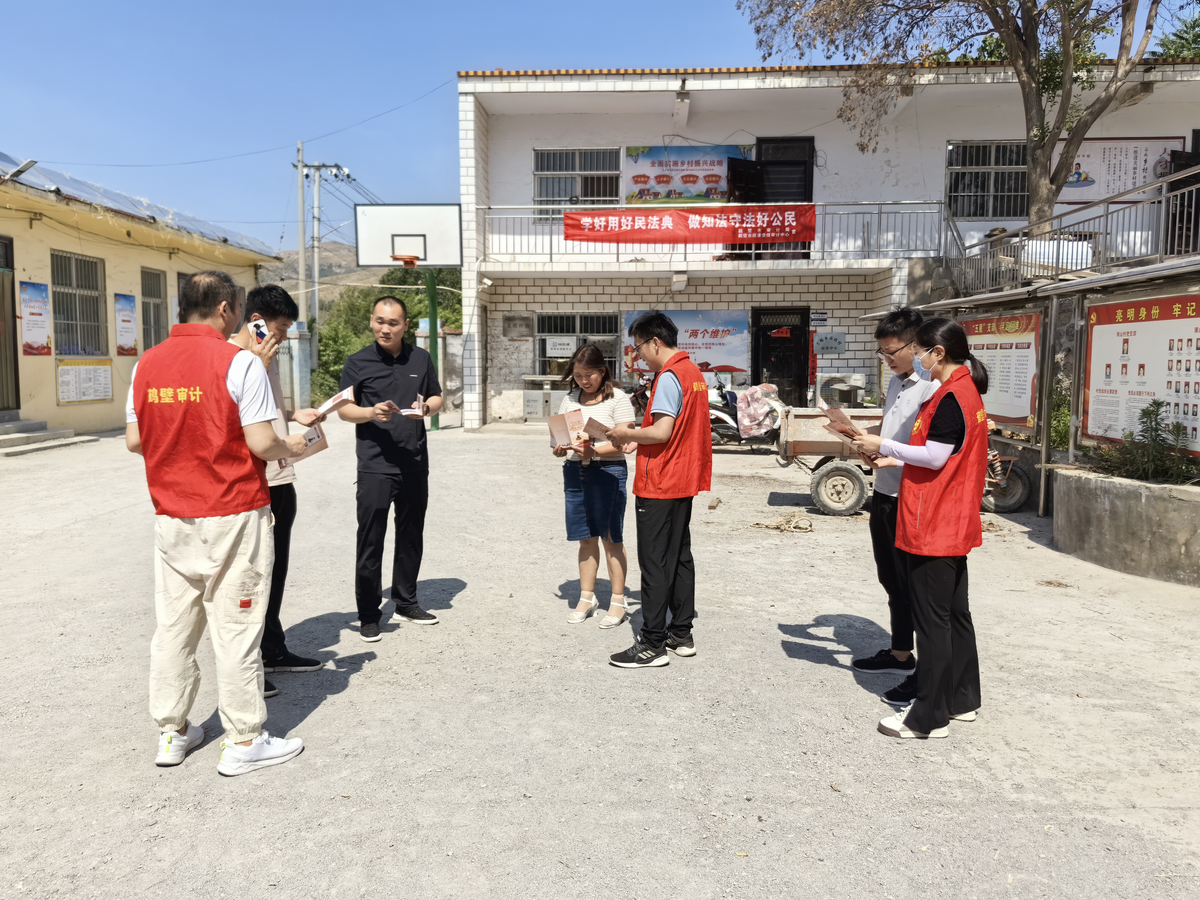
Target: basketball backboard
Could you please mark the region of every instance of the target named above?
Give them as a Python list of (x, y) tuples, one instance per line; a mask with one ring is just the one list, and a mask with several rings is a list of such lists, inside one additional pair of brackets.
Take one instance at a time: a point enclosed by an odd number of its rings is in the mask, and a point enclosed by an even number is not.
[(355, 209), (357, 260), (358, 266), (378, 266), (399, 267), (402, 263), (401, 257), (416, 257), (418, 267), (441, 268), (462, 268), (461, 208), (459, 204), (356, 204)]

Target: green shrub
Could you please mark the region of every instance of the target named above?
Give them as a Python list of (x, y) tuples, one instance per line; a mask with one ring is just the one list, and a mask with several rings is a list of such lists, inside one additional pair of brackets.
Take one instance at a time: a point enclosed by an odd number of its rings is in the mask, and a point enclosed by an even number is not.
[(1167, 402), (1155, 399), (1139, 412), (1139, 424), (1137, 434), (1126, 432), (1122, 443), (1102, 445), (1087, 452), (1084, 459), (1097, 471), (1109, 475), (1151, 482), (1183, 484), (1200, 480), (1200, 461), (1188, 456), (1186, 428), (1181, 422), (1166, 422)]
[[(318, 365), (312, 376), (311, 391), (313, 405), (319, 405), (338, 391), (345, 358), (375, 341), (370, 326), (370, 316), (375, 300), (393, 293), (405, 302), (410, 323), (404, 339), (409, 343), (415, 343), (415, 334), (420, 317), (428, 317), (428, 301), (423, 289), (426, 269), (392, 269), (380, 278), (381, 284), (407, 288), (418, 287), (423, 290), (394, 290), (388, 287), (347, 287), (337, 300), (323, 307), (318, 328)], [(439, 316), (445, 327), (462, 328), (462, 307), (460, 294), (439, 290)], [(433, 269), (437, 285), (461, 290), (461, 270), (453, 269)]]

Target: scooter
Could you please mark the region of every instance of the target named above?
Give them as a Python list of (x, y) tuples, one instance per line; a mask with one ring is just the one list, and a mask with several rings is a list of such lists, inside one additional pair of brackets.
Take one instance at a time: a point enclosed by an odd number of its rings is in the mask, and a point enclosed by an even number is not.
[(723, 382), (717, 374), (718, 384), (709, 389), (709, 413), (713, 446), (731, 444), (754, 446), (775, 446), (778, 442), (783, 407), (773, 386), (763, 385), (749, 388), (740, 397)]

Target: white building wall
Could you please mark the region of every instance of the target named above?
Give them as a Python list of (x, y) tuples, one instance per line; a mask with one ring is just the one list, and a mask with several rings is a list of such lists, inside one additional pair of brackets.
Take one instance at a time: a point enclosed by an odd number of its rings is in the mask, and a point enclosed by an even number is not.
[[(470, 82), (459, 88), (473, 90), (491, 112), (489, 125), (491, 204), (530, 205), (533, 195), (532, 152), (533, 148), (619, 147), (676, 143), (751, 144), (758, 137), (797, 136), (814, 137), (818, 157), (814, 180), (815, 202), (906, 200), (941, 201), (946, 195), (946, 144), (966, 140), (1021, 140), (1025, 135), (1019, 89), (1004, 70), (978, 68), (914, 88), (913, 97), (902, 98), (885, 123), (875, 152), (861, 153), (857, 148), (858, 133), (836, 118), (843, 90), (833, 77), (803, 80), (830, 86), (782, 87), (803, 79), (731, 78), (703, 80), (689, 75), (685, 87), (691, 98), (688, 124), (676, 135), (671, 116), (675, 91), (680, 89), (682, 78), (635, 81), (639, 90), (618, 90), (627, 83), (583, 82), (568, 79)], [(1108, 111), (1089, 133), (1090, 137), (1186, 136), (1197, 123), (1195, 111), (1200, 101), (1200, 67), (1177, 66), (1155, 81), (1153, 91), (1135, 104)], [(961, 223), (960, 228), (969, 243), (996, 225), (1019, 226), (1019, 219)], [(1135, 75), (1133, 81), (1156, 79), (1153, 72)]]
[(463, 239), (462, 301), (463, 305), (463, 427), (479, 428), (485, 415), (482, 389), (483, 366), (486, 350), (483, 339), (486, 327), (486, 308), (479, 281), (477, 262), (481, 257), (484, 237), (482, 217), (477, 210), (487, 205), (489, 193), (489, 122), (487, 114), (472, 94), (460, 94), (460, 169)]
[(740, 309), (807, 306), (814, 311), (828, 311), (828, 325), (815, 330), (847, 333), (847, 352), (837, 356), (818, 356), (817, 372), (859, 373), (867, 376), (868, 393), (878, 394), (879, 365), (872, 334), (875, 324), (858, 321), (865, 308), (885, 308), (893, 298), (894, 280), (893, 269), (877, 272), (789, 274), (740, 278), (690, 278), (686, 291), (672, 292), (663, 278), (521, 278), (497, 279), (490, 289), (488, 308), (488, 421), (523, 421), (523, 376), (535, 372), (535, 339), (506, 337), (501, 333), (504, 314), (619, 312), (657, 308), (669, 314), (674, 309)]
[[(534, 372), (534, 339), (502, 336), (504, 313), (771, 306), (804, 306), (830, 312), (828, 330), (846, 331), (849, 345), (843, 358), (819, 357), (818, 371), (862, 373), (877, 392), (879, 374), (871, 325), (857, 321), (865, 313), (882, 311), (908, 302), (909, 261), (861, 263), (876, 269), (845, 269), (837, 261), (799, 260), (767, 272), (711, 275), (692, 272), (687, 292), (668, 293), (664, 276), (641, 273), (642, 264), (614, 261), (590, 272), (568, 259), (482, 267), (496, 282), (485, 292), (470, 264), (480, 256), (485, 235), (476, 208), (531, 205), (533, 197), (533, 149), (676, 144), (752, 144), (759, 137), (810, 136), (815, 139), (814, 201), (943, 201), (946, 194), (946, 145), (954, 141), (1023, 139), (1024, 129), (1020, 99), (1012, 71), (1000, 66), (951, 67), (921, 71), (911, 97), (902, 98), (884, 124), (875, 152), (860, 153), (857, 133), (836, 118), (847, 73), (816, 68), (779, 72), (745, 71), (517, 74), (464, 73), (459, 82), (463, 157), (465, 381), (468, 428), (489, 420), (523, 417), (521, 376)], [(1131, 82), (1153, 81), (1153, 90), (1113, 107), (1090, 132), (1091, 137), (1181, 136), (1191, 133), (1200, 96), (1200, 66), (1171, 65), (1133, 74)], [(1018, 227), (1016, 219), (958, 223), (968, 245), (996, 226)], [(671, 119), (676, 90), (689, 91), (690, 107), (687, 125), (678, 129)]]

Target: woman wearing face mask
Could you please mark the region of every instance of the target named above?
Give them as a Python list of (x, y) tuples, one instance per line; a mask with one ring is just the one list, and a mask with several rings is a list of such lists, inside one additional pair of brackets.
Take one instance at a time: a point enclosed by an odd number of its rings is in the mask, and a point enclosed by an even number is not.
[[(600, 622), (600, 628), (611, 628), (621, 624), (626, 616), (626, 601), (624, 595), (627, 560), (623, 542), (623, 522), (626, 504), (627, 468), (624, 455), (637, 449), (635, 444), (628, 445), (628, 449), (605, 442), (580, 448), (554, 447), (553, 454), (559, 457), (569, 456), (564, 468), (567, 539), (579, 542), (578, 560), (581, 596), (567, 620), (574, 625), (584, 622), (600, 605), (594, 594), (599, 565), (599, 543), (603, 541), (612, 591), (607, 615)], [(632, 424), (636, 417), (629, 396), (613, 385), (603, 352), (597, 346), (589, 344), (579, 348), (569, 362), (562, 382), (570, 391), (559, 406), (558, 415), (578, 409), (608, 429), (618, 424)]]
[(908, 445), (866, 434), (854, 443), (862, 452), (882, 454), (874, 466), (903, 466), (898, 509), (896, 547), (903, 553), (917, 636), (916, 698), (912, 705), (879, 723), (879, 732), (898, 738), (947, 737), (949, 720), (974, 721), (980, 702), (978, 655), (968, 600), (967, 553), (981, 543), (980, 505), (983, 497), (988, 444), (986, 415), (981, 395), (987, 391), (988, 375), (984, 365), (972, 356), (965, 332), (955, 321), (938, 317), (920, 326), (913, 340), (913, 371), (921, 378), (936, 381), (941, 385), (921, 408)]

